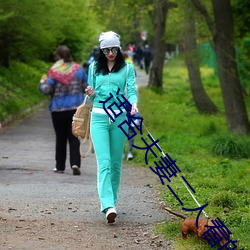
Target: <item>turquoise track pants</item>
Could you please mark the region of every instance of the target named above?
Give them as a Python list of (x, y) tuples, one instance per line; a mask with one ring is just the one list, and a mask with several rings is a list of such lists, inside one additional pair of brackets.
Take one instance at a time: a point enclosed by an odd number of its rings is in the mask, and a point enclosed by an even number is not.
[[(101, 204), (101, 211), (104, 212), (106, 208), (115, 207), (116, 202), (118, 197), (118, 191), (120, 184), (121, 174), (122, 158), (126, 137), (122, 130), (117, 126), (125, 120), (126, 120), (126, 114), (125, 112), (116, 118), (113, 123), (107, 114), (103, 114), (92, 112), (91, 116), (91, 120), (90, 131), (94, 147), (97, 163), (97, 187), (100, 200)], [(122, 125), (124, 130), (128, 126)]]

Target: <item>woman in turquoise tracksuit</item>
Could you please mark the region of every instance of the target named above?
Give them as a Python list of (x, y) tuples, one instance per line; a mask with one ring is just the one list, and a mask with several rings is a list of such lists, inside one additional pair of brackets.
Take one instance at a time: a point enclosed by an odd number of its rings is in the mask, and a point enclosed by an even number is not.
[[(122, 157), (126, 138), (126, 134), (117, 126), (126, 120), (126, 114), (125, 109), (116, 98), (118, 97), (123, 100), (122, 96), (125, 90), (128, 101), (132, 104), (131, 116), (138, 112), (137, 103), (137, 97), (135, 85), (135, 73), (133, 65), (126, 63), (120, 50), (120, 44), (119, 35), (111, 31), (102, 33), (99, 37), (100, 47), (100, 51), (98, 59), (89, 66), (88, 82), (89, 86), (87, 87), (86, 92), (93, 101), (93, 108), (91, 118), (91, 125), (90, 130), (96, 156), (98, 168), (97, 179), (97, 184), (98, 192), (101, 204), (101, 211), (105, 213), (108, 223), (113, 223), (117, 215), (115, 206), (117, 199), (118, 188), (120, 184)], [(110, 109), (106, 109), (110, 104), (114, 104), (114, 102), (121, 106), (122, 112), (114, 105)], [(107, 112), (112, 115), (108, 116)], [(116, 92), (120, 89), (119, 93)]]

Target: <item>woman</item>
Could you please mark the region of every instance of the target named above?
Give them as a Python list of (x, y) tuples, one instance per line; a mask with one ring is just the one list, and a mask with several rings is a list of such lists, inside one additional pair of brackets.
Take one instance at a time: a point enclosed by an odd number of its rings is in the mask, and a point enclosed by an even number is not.
[(49, 70), (48, 77), (43, 78), (40, 83), (39, 88), (45, 95), (51, 95), (51, 99), (49, 107), (56, 136), (56, 154), (55, 152), (56, 166), (53, 172), (60, 173), (64, 173), (67, 153), (67, 141), (69, 141), (70, 159), (70, 165), (73, 171), (73, 175), (81, 175), (80, 171), (81, 159), (79, 151), (79, 140), (72, 133), (71, 127), (72, 125), (72, 118), (78, 106), (83, 103), (84, 95), (84, 84), (86, 88), (87, 75), (81, 66), (73, 61), (70, 51), (67, 46), (59, 46), (54, 54), (56, 62)]
[[(93, 107), (91, 117), (91, 122), (90, 131), (96, 155), (98, 171), (97, 176), (97, 184), (98, 192), (101, 204), (101, 210), (106, 216), (108, 223), (113, 223), (117, 215), (115, 205), (117, 201), (118, 190), (120, 183), (122, 156), (126, 138), (125, 133), (117, 126), (126, 120), (126, 112), (124, 108), (122, 113), (114, 119), (110, 118), (103, 106), (105, 101), (105, 108), (115, 102), (120, 105), (116, 98), (109, 99), (111, 94), (115, 97), (119, 96), (122, 99), (121, 95), (124, 95), (125, 88), (128, 100), (132, 105), (131, 112), (132, 116), (138, 112), (137, 103), (137, 98), (135, 84), (135, 74), (134, 67), (130, 64), (125, 62), (121, 52), (119, 35), (111, 31), (102, 33), (99, 37), (100, 47), (100, 52), (96, 61), (91, 64), (88, 75), (88, 82), (89, 86), (86, 88), (86, 92), (93, 101)], [(118, 108), (111, 106), (116, 115), (119, 113)], [(117, 96), (118, 88), (120, 91)]]

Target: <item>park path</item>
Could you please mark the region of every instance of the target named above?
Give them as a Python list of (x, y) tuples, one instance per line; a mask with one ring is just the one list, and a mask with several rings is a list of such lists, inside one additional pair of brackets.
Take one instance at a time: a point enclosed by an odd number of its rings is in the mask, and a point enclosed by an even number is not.
[[(158, 191), (154, 187), (159, 181), (147, 167), (135, 167), (124, 162), (123, 169), (123, 175), (119, 201), (117, 205), (118, 217), (114, 225), (107, 225), (104, 215), (100, 213), (99, 202), (96, 185), (96, 162), (94, 153), (82, 160), (82, 176), (73, 176), (69, 164), (64, 174), (53, 174), (54, 163), (54, 134), (49, 112), (45, 106), (30, 116), (10, 126), (0, 130), (0, 250), (15, 249), (50, 249), (57, 250), (68, 249), (72, 250), (95, 249), (172, 249), (172, 241), (162, 241), (161, 236), (155, 236), (152, 229), (156, 223), (167, 221), (168, 215), (160, 209), (160, 201)], [(144, 86), (147, 81), (147, 76), (142, 72), (138, 72), (137, 76), (138, 86)]]

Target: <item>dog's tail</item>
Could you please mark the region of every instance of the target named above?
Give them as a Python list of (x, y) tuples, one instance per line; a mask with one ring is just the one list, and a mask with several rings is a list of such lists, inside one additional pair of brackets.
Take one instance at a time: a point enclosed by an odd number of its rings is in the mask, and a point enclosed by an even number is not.
[(187, 217), (185, 215), (172, 211), (171, 209), (164, 206), (162, 206), (162, 208), (172, 214), (185, 220)]

